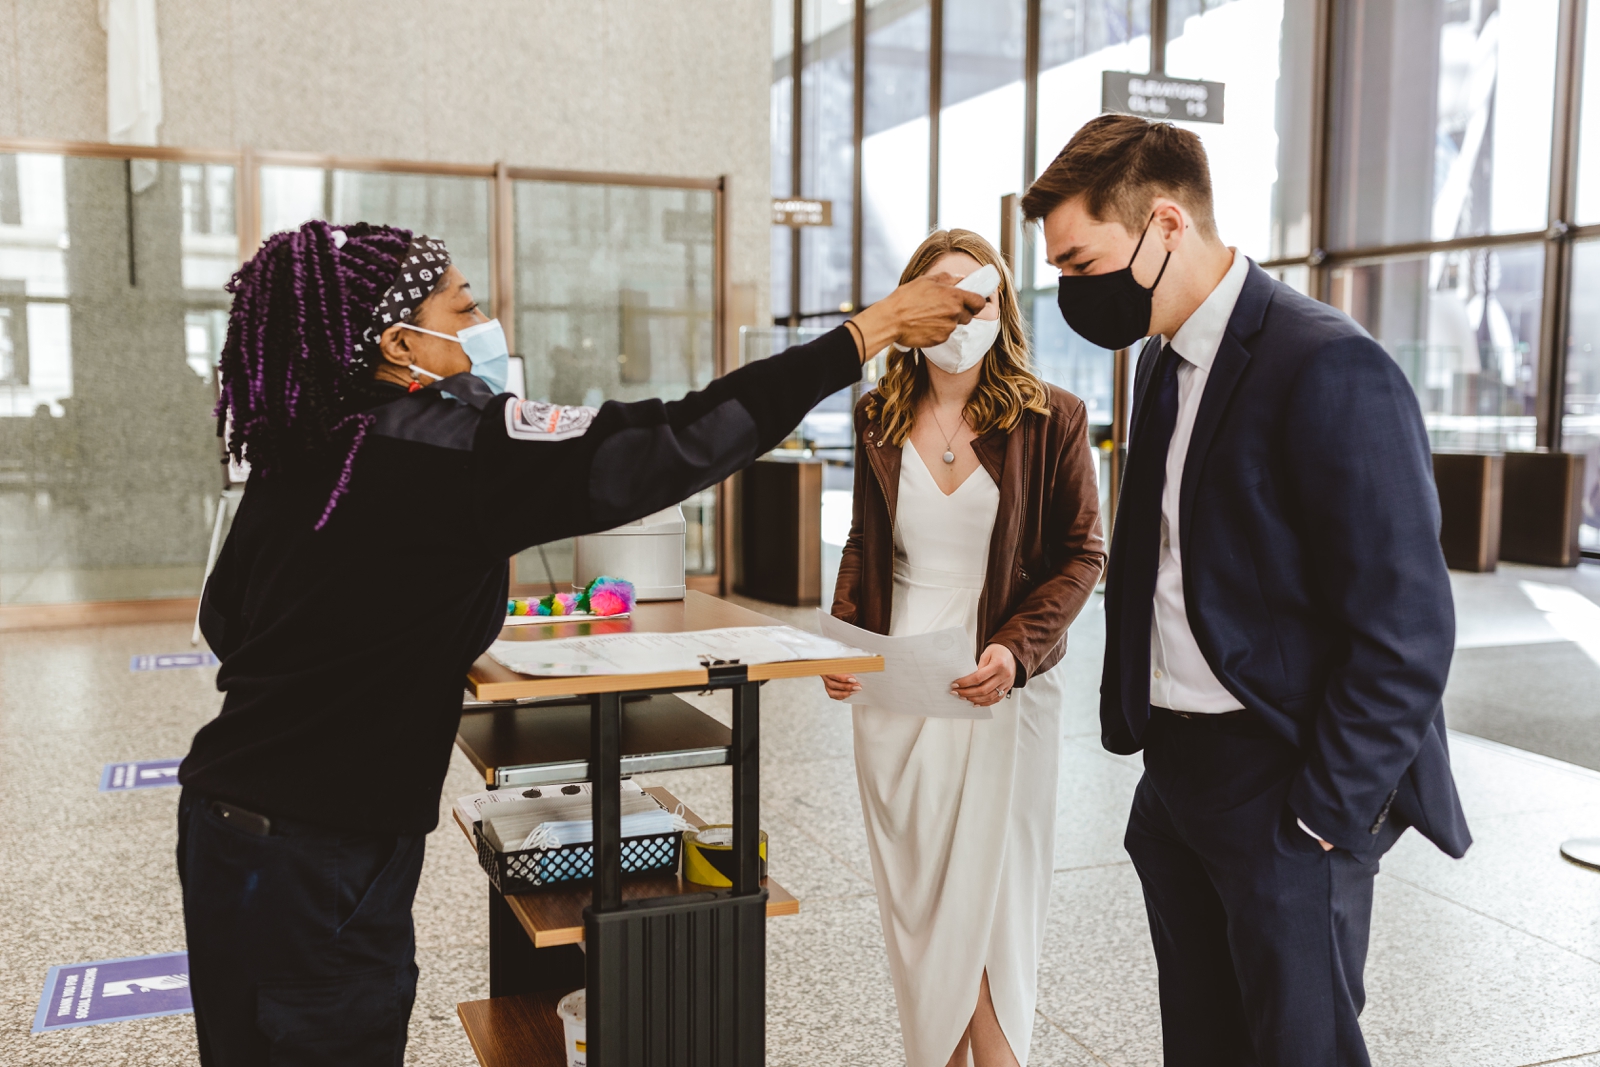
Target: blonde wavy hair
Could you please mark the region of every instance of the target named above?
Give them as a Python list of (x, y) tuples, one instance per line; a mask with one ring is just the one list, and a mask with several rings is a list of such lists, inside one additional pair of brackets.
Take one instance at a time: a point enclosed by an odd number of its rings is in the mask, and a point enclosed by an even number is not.
[[(1030, 352), (1013, 283), (1006, 265), (991, 244), (979, 234), (961, 228), (932, 232), (911, 257), (900, 278), (901, 285), (925, 274), (941, 257), (954, 252), (966, 253), (983, 265), (995, 265), (1002, 277), (998, 288), (1000, 329), (995, 344), (983, 360), (978, 381), (963, 411), (972, 432), (980, 436), (995, 428), (1010, 432), (1027, 412), (1048, 414), (1047, 389), (1030, 368)], [(902, 447), (914, 423), (916, 405), (929, 389), (928, 368), (919, 351), (898, 352), (890, 349), (885, 374), (866, 398), (866, 417), (882, 421), (884, 441)]]

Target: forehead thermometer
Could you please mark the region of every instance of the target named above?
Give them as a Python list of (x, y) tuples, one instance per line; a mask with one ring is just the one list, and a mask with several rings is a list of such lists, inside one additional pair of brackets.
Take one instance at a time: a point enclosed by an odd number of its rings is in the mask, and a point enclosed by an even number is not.
[(986, 298), (990, 297), (998, 287), (1001, 277), (997, 268), (990, 264), (981, 267), (970, 274), (957, 284), (955, 288), (975, 293)]
[[(981, 267), (967, 276), (955, 285), (955, 288), (975, 293), (987, 299), (996, 291), (1001, 279), (1000, 273), (994, 265), (990, 264)], [(896, 351), (902, 352), (910, 350), (896, 342), (891, 347)]]

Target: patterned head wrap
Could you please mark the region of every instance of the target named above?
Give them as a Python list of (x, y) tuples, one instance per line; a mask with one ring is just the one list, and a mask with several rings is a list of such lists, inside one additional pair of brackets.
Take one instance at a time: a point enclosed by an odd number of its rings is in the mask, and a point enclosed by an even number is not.
[(450, 265), (451, 260), (444, 242), (419, 234), (412, 236), (394, 280), (375, 307), (372, 326), (366, 331), (366, 340), (375, 342), (384, 331), (397, 322), (409, 322), (420, 305), (431, 293)]

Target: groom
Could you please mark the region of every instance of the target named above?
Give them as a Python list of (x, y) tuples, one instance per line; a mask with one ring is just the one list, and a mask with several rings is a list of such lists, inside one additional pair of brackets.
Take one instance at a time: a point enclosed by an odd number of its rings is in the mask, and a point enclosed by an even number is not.
[(1061, 270), (1058, 301), (1068, 325), (1093, 344), (1119, 349), (1149, 336), (1137, 362), (1130, 447), (1106, 575), (1106, 653), (1100, 701), (1104, 746), (1117, 753), (1145, 752), (1125, 842), (1143, 885), (1158, 971), (1167, 1066), (1345, 1067), (1369, 1063), (1359, 1023), (1375, 873), (1381, 857), (1410, 826), (1455, 858), (1471, 844), (1450, 769), (1440, 700), (1453, 650), (1454, 620), (1426, 431), (1410, 386), (1388, 354), (1350, 318), (1281, 284), (1217, 237), (1206, 154), (1193, 133), (1129, 116), (1105, 115), (1085, 125), (1024, 196), (1024, 216), (1042, 220), (1047, 259)]

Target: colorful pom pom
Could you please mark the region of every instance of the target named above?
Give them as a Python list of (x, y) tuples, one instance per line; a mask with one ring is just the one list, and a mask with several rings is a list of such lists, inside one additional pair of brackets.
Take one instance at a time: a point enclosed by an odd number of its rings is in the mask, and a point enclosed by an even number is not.
[(628, 581), (607, 576), (600, 576), (590, 582), (580, 600), (583, 609), (593, 614), (605, 616), (623, 614), (632, 610), (635, 602), (634, 586)]
[(617, 615), (627, 610), (623, 598), (609, 588), (590, 594), (590, 607), (593, 614), (605, 616)]
[(507, 600), (507, 616), (560, 616), (576, 614), (591, 614), (601, 616), (612, 616), (631, 612), (635, 602), (634, 587), (628, 581), (602, 576), (590, 583), (583, 593), (554, 593), (537, 599), (511, 598)]

